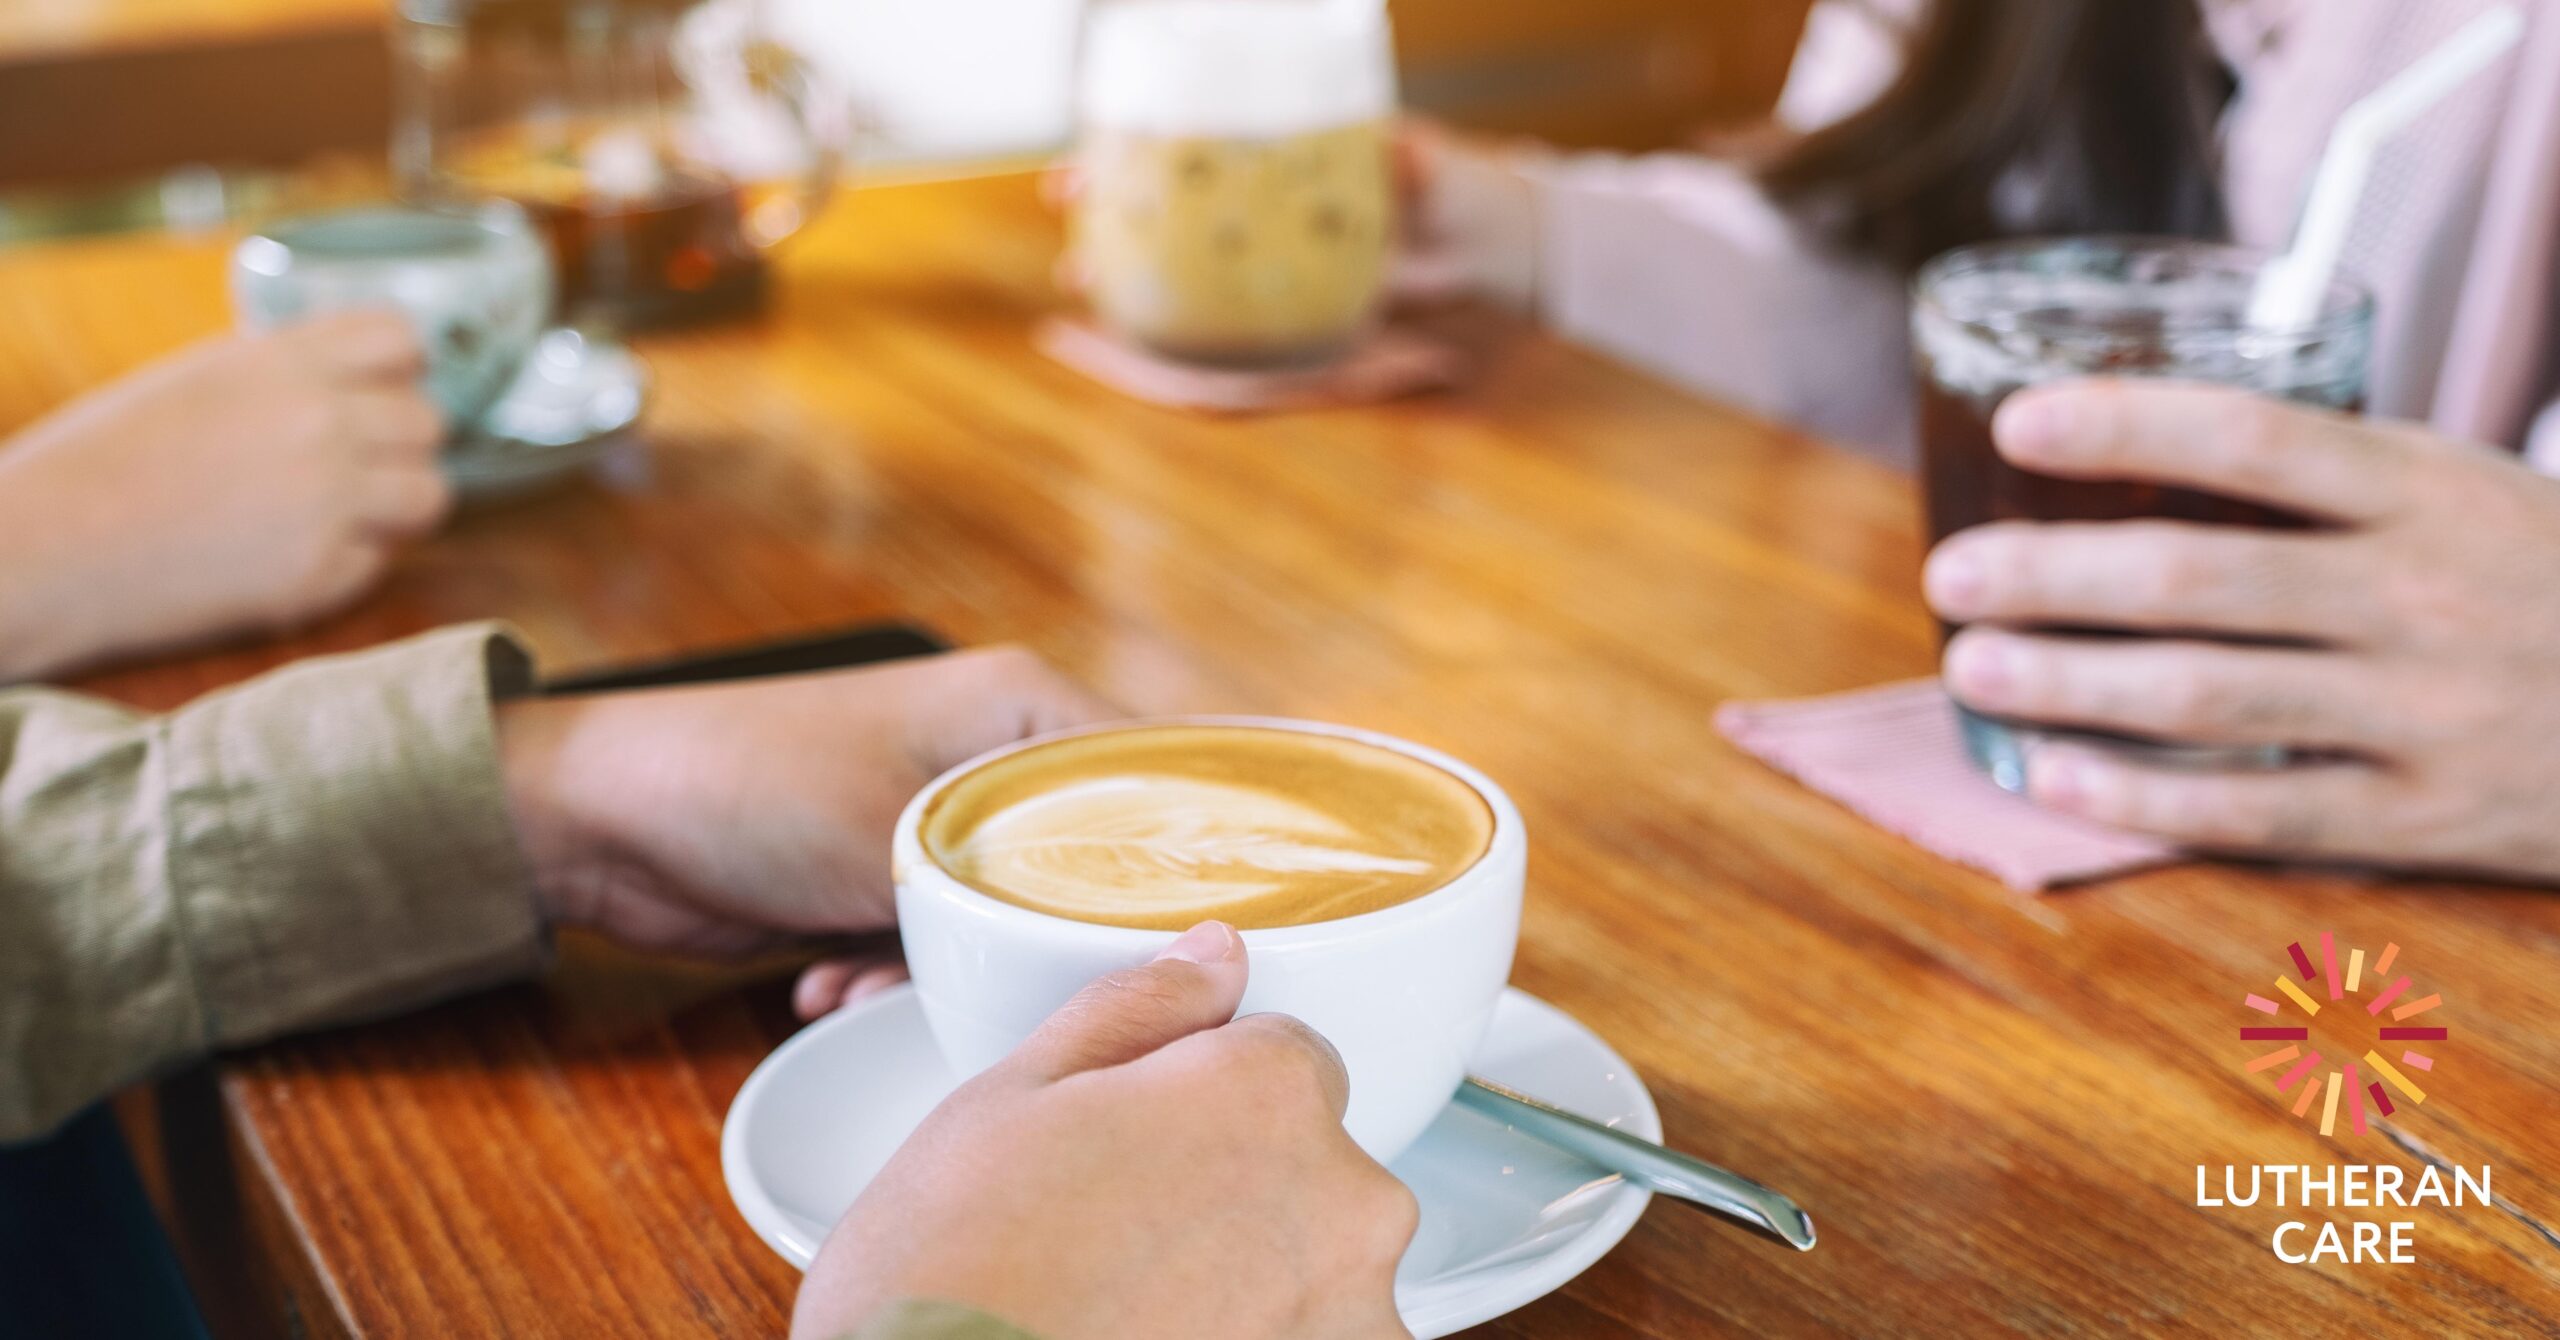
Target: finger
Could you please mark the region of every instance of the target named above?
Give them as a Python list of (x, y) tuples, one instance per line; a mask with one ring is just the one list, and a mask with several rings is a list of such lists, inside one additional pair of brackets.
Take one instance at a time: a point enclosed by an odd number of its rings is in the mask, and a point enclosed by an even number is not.
[(2019, 392), (2003, 403), (1994, 418), (1993, 434), (2001, 455), (2025, 470), (2064, 478), (2138, 480), (2183, 486), (2336, 520), (2361, 522), (2395, 511), (2409, 465), (2410, 449), (2395, 436), (2344, 415), (2281, 402), (2232, 388), (2162, 380), (2095, 378), (2056, 383)]
[(813, 1020), (908, 979), (908, 972), (902, 958), (893, 953), (866, 953), (821, 960), (805, 968), (793, 987), (793, 1012), (804, 1021)]
[(384, 307), (341, 310), (319, 315), (286, 328), (280, 336), (324, 368), (361, 379), (406, 380), (422, 376), (426, 370), (426, 352), (411, 321), (397, 309)]
[(390, 461), (415, 465), (430, 463), (441, 449), (447, 433), (446, 421), (434, 402), (412, 387), (384, 385), (346, 392), (343, 414), (352, 436)]
[(358, 504), (359, 517), (372, 533), (387, 539), (400, 540), (416, 538), (433, 532), (450, 512), (453, 500), (450, 484), (436, 468), (414, 465), (377, 467), (364, 472)]
[(2265, 772), (2196, 772), (2145, 765), (2089, 747), (2055, 743), (2030, 753), (2028, 771), (2029, 796), (2048, 808), (2104, 824), (2152, 834), (2198, 848), (2258, 855), (2355, 856), (2374, 848), (2397, 804), (2387, 774), (2361, 763), (2321, 763)]
[(1408, 238), (1417, 241), (1427, 240), (1435, 233), (1426, 205), (1449, 149), (1449, 134), (1445, 128), (1425, 120), (1408, 118), (1401, 122), (1391, 142), (1391, 177), (1397, 209), (1395, 214)]
[(1079, 251), (1070, 248), (1060, 252), (1052, 267), (1052, 280), (1059, 292), (1070, 296), (1083, 295), (1093, 288), (1091, 266)]
[(1128, 714), (1041, 662), (1039, 674), (1017, 681), (1023, 690), (1017, 704), (1020, 728), (1024, 737), (1125, 718)]
[(2156, 521), (2109, 523), (1997, 523), (1962, 532), (1937, 546), (1924, 569), (1924, 587), (1932, 608), (1949, 620), (2242, 634), (2254, 637), (2338, 641), (2360, 634), (2370, 626), (2370, 585), (2357, 577), (2353, 566), (2362, 553), (2351, 536), (2302, 534)]
[(2334, 653), (2159, 639), (2098, 639), (2027, 635), (1986, 627), (1963, 631), (1948, 647), (1944, 670), (1948, 691), (1969, 708), (1995, 716), (2200, 744), (2280, 744), (2314, 748), (2375, 750), (2392, 743), (2391, 710), (2368, 687), (2356, 662)]
[(1347, 1109), (1350, 1091), (1347, 1071), (1337, 1049), (1317, 1031), (1294, 1016), (1274, 1012), (1243, 1016), (1219, 1031), (1221, 1044), (1266, 1049), (1273, 1064), (1314, 1084), (1322, 1101), (1338, 1121)]
[(292, 633), (344, 607), (373, 586), (387, 565), (387, 555), (382, 545), (351, 539), (334, 546), (318, 565), (312, 582), (298, 591), (287, 604), (270, 612), (263, 621), (271, 632)]
[(910, 971), (903, 961), (873, 965), (858, 972), (847, 982), (837, 1002), (838, 1008), (851, 1005), (863, 999), (910, 980)]
[(1418, 1199), (1405, 1183), (1381, 1166), (1370, 1181), (1369, 1199), (1373, 1208), (1365, 1217), (1375, 1234), (1376, 1256), (1383, 1268), (1388, 1288), (1388, 1303), (1392, 1306), (1393, 1275), (1396, 1267), (1419, 1227), (1420, 1211)]
[(1350, 1267), (1340, 1282), (1340, 1294), (1358, 1319), (1341, 1334), (1410, 1337), (1400, 1324), (1395, 1298), (1395, 1274), (1420, 1225), (1420, 1205), (1412, 1190), (1393, 1174), (1372, 1162), (1355, 1190), (1345, 1197), (1344, 1245), (1354, 1252)]
[(909, 753), (930, 776), (995, 747), (1050, 732), (1123, 716), (1029, 652), (1019, 647), (1003, 646), (947, 654), (928, 660), (863, 673), (920, 680), (937, 708), (910, 713), (906, 717)]
[(1052, 1016), (997, 1069), (1039, 1084), (1137, 1059), (1180, 1039), (1228, 1023), (1242, 997), (1247, 976), (1246, 951), (1234, 930), (1221, 922), (1204, 922), (1182, 935), (1145, 966), (1111, 973), (1085, 989)]
[(1087, 176), (1080, 163), (1071, 158), (1054, 164), (1042, 171), (1038, 178), (1038, 192), (1044, 204), (1061, 211), (1071, 208), (1084, 194), (1087, 184)]
[(794, 1015), (804, 1021), (812, 1021), (838, 1008), (852, 978), (868, 964), (866, 959), (830, 959), (811, 964), (803, 970), (795, 982), (792, 995)]

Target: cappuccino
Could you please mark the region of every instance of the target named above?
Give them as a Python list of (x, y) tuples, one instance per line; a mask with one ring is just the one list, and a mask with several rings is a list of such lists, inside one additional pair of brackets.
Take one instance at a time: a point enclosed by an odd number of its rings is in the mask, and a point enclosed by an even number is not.
[(1376, 1160), (1391, 1161), (1445, 1110), (1483, 1040), (1510, 971), (1526, 886), (1527, 836), (1519, 814), (1497, 783), (1460, 761), (1403, 741), (1316, 723), (1256, 718), (1202, 718), (1136, 722), (1012, 746), (949, 771), (909, 801), (892, 837), (898, 925), (916, 992), (936, 1044), (957, 1075), (975, 1075), (1008, 1055), (1095, 977), (1152, 960), (1180, 930), (1203, 918), (1223, 918), (1242, 928), (1252, 968), (1238, 1012), (1290, 1014), (1334, 1044), (1352, 1081), (1344, 1128)]
[(1148, 929), (1181, 929), (1212, 917), (1249, 930), (1337, 920), (1406, 902), (1438, 889), (1479, 862), (1493, 841), (1494, 811), (1469, 783), (1421, 759), (1355, 739), (1257, 726), (1167, 725), (1111, 730), (1069, 737), (1002, 756), (954, 780), (937, 794), (921, 818), (921, 845), (936, 865), (980, 893), (1024, 908), (1078, 921)]

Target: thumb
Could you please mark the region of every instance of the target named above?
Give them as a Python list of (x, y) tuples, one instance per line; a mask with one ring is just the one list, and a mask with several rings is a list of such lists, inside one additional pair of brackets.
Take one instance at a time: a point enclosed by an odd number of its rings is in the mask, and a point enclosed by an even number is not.
[(1084, 989), (1047, 1019), (1003, 1064), (1014, 1076), (1042, 1084), (1135, 1060), (1189, 1035), (1228, 1024), (1239, 1005), (1248, 977), (1245, 948), (1236, 932), (1223, 922), (1209, 921), (1191, 928), (1145, 965), (1110, 973)]

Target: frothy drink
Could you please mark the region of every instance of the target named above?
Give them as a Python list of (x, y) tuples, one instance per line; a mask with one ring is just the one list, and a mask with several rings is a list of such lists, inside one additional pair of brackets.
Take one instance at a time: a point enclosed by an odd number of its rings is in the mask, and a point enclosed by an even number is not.
[(1099, 317), (1122, 336), (1172, 356), (1209, 363), (1251, 365), (1316, 360), (1345, 347), (1373, 318), (1383, 285), (1392, 233), (1387, 127), (1395, 102), (1391, 48), (1382, 19), (1319, 0), (1124, 0), (1098, 8), (1088, 29), (1081, 84), (1083, 194), (1075, 218), (1075, 244)]
[(1485, 799), (1460, 778), (1419, 759), (1358, 740), (1265, 727), (1176, 725), (1078, 735), (1006, 755), (954, 781), (936, 797), (920, 822), (923, 848), (938, 866), (987, 896), (1067, 919), (1138, 928), (1180, 929), (1212, 917), (1250, 930), (1330, 921), (1396, 905), (1440, 888), (1482, 859), (1492, 839), (1494, 816)]
[(901, 814), (891, 842), (899, 928), (919, 1003), (938, 1047), (956, 1074), (973, 1075), (1002, 1060), (1096, 977), (1150, 961), (1183, 929), (1211, 917), (1241, 928), (1253, 967), (1238, 1012), (1294, 1015), (1337, 1049), (1351, 1080), (1344, 1128), (1373, 1158), (1390, 1162), (1443, 1113), (1480, 1047), (1505, 987), (1520, 927), (1528, 844), (1520, 815), (1496, 782), (1461, 761), (1409, 742), (1321, 723), (1260, 718), (1192, 718), (1125, 723), (1017, 744), (958, 766), (916, 795)]

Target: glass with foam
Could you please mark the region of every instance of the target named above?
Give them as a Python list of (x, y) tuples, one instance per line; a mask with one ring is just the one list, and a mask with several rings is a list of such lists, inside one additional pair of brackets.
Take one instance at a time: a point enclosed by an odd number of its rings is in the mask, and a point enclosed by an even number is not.
[[(1074, 993), (1108, 972), (1145, 963), (1195, 920), (1215, 917), (1239, 925), (1251, 966), (1241, 1013), (1286, 1012), (1313, 1027), (1339, 1050), (1352, 1082), (1346, 1129), (1374, 1158), (1392, 1160), (1445, 1108), (1480, 1045), (1509, 975), (1522, 907), (1526, 844), (1518, 812), (1496, 784), (1468, 765), (1419, 745), (1347, 727), (1260, 718), (1189, 718), (1116, 724), (1011, 745), (959, 766), (917, 795), (900, 818), (892, 847), (899, 923), (918, 998), (937, 1043), (957, 1074), (972, 1075), (1003, 1058)], [(1040, 751), (1084, 741), (1115, 742), (1171, 733), (1191, 751), (1266, 756), (1251, 737), (1343, 745), (1428, 774), (1446, 792), (1421, 807), (1466, 821), (1366, 824), (1369, 780), (1321, 769), (1114, 763), (1069, 786), (1036, 777)], [(1026, 847), (1089, 867), (1087, 852), (1135, 844), (1153, 850), (1081, 872), (1023, 865)], [(958, 827), (996, 840), (977, 845), (950, 832), (952, 808), (993, 796)], [(1155, 898), (1154, 906), (1095, 904), (1115, 888)], [(1002, 794), (1011, 779), (1027, 780), (1018, 797)], [(1310, 895), (1271, 900), (1283, 885)], [(1463, 849), (1445, 844), (1461, 828)]]
[(1168, 357), (1207, 364), (1251, 367), (1315, 362), (1341, 353), (1376, 319), (1394, 232), (1388, 126), (1396, 106), (1392, 45), (1382, 6), (1351, 6), (1319, 0), (1120, 0), (1097, 7), (1086, 27), (1078, 90), (1080, 195), (1072, 217), (1073, 244), (1097, 317), (1121, 338)]

